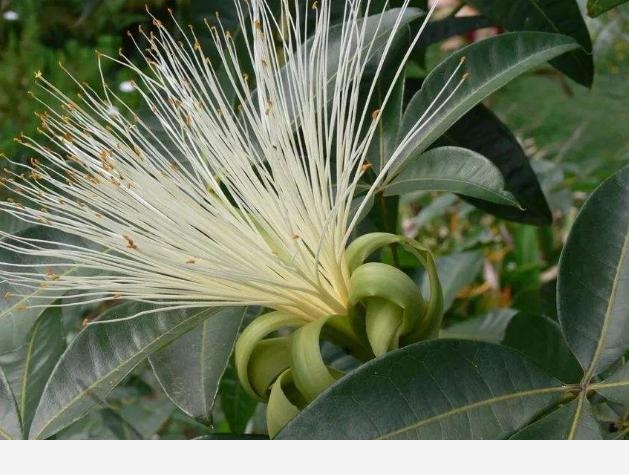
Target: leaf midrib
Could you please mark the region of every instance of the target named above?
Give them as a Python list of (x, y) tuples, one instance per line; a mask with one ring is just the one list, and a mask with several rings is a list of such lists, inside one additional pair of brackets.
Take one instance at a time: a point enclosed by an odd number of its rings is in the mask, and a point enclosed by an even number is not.
[(389, 438), (403, 433), (408, 431), (413, 430), (442, 419), (461, 413), (481, 407), (513, 399), (521, 398), (529, 396), (533, 396), (570, 391), (580, 387), (577, 385), (565, 385), (558, 387), (541, 388), (527, 391), (522, 391), (479, 401), (459, 407), (426, 419), (421, 420), (416, 423), (404, 427), (384, 434), (376, 438), (378, 440)]
[(38, 319), (33, 327), (31, 337), (28, 343), (25, 361), (24, 373), (22, 379), (22, 380), (19, 409), (20, 414), (24, 417), (27, 397), (27, 387), (30, 376), (30, 366), (34, 345), (39, 329), (44, 320)]
[[(625, 236), (620, 256), (617, 263), (614, 275), (612, 287), (607, 305), (596, 348), (587, 371), (586, 371), (581, 384), (581, 392), (579, 396), (579, 402), (576, 409), (571, 430), (567, 439), (573, 439), (585, 404), (583, 400), (588, 395), (586, 390), (595, 387), (608, 387), (598, 384), (590, 386), (590, 382), (596, 370), (603, 348), (603, 342), (607, 340), (607, 329), (611, 315), (611, 310), (615, 302), (620, 270), (623, 266), (627, 254), (627, 250), (629, 242), (629, 223), (625, 230)], [(624, 386), (624, 384), (619, 384), (615, 386)], [(625, 384), (629, 385), (629, 381)]]
[(492, 86), (492, 83), (501, 83), (498, 88), (505, 84), (504, 80), (505, 76), (509, 76), (513, 70), (518, 69), (523, 65), (524, 65), (534, 62), (540, 57), (549, 57), (549, 60), (557, 56), (550, 54), (558, 50), (565, 52), (575, 49), (575, 46), (580, 46), (575, 42), (571, 44), (563, 44), (552, 47), (528, 56), (524, 59), (515, 63), (494, 76), (492, 80), (485, 82), (480, 86), (469, 91), (466, 98), (461, 101), (458, 106), (454, 106), (450, 111), (462, 108), (468, 107), (469, 103), (475, 101), (475, 98), (471, 101), (468, 99), (472, 96), (476, 96), (480, 91), (491, 91), (497, 89)]
[(629, 225), (625, 230), (625, 236), (621, 253), (617, 263), (614, 275), (612, 287), (600, 333), (599, 334), (599, 339), (591, 362), (584, 378), (584, 382), (588, 383), (594, 374), (603, 349), (603, 344), (607, 337), (607, 331), (611, 317), (611, 312), (615, 302), (619, 279), (619, 275), (620, 271), (623, 267), (627, 252), (629, 241)]

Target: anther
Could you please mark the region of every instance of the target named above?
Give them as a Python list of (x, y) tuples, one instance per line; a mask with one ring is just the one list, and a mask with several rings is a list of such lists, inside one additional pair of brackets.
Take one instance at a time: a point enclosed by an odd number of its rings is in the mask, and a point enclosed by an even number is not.
[(127, 248), (130, 249), (136, 250), (138, 249), (137, 246), (132, 238), (126, 235), (123, 235), (123, 238), (126, 240), (127, 244)]

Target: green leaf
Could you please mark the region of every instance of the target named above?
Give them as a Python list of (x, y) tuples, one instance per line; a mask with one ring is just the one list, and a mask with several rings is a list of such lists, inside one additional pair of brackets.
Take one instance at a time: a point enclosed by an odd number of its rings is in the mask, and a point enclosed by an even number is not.
[(237, 316), (229, 309), (217, 313), (187, 333), (178, 338), (167, 346), (151, 355), (149, 360), (157, 378), (168, 397), (185, 413), (208, 424), (211, 422), (212, 410), (219, 387), (219, 383), (231, 355), (245, 311)]
[(547, 372), (566, 383), (576, 383), (580, 381), (583, 375), (583, 371), (578, 362), (568, 347), (558, 324), (554, 321), (546, 317), (521, 313), (512, 318), (507, 328), (505, 338), (502, 343), (522, 352)]
[(588, 15), (592, 17), (598, 16), (622, 4), (627, 2), (627, 0), (588, 0), (587, 7)]
[(233, 367), (229, 366), (224, 374), (220, 384), (220, 404), (230, 429), (233, 433), (240, 434), (244, 432), (250, 419), (253, 415), (257, 406), (258, 402), (249, 396), (239, 382), (235, 371)]
[(2, 368), (0, 368), (0, 439), (10, 440), (11, 439), (22, 439), (22, 431), (19, 414), (17, 407), (16, 402), (8, 382)]
[(538, 179), (518, 141), (506, 125), (502, 123), (494, 113), (482, 104), (478, 104), (454, 124), (438, 141), (437, 145), (452, 145), (470, 149), (486, 157), (500, 170), (505, 182), (505, 189), (513, 194), (522, 208), (502, 205), (474, 198), (466, 197), (467, 201), (479, 208), (497, 216), (508, 220), (537, 225), (550, 224), (552, 220), (552, 215)]
[(629, 363), (625, 363), (623, 366), (603, 381), (602, 382), (591, 385), (591, 388), (595, 389), (598, 393), (609, 400), (629, 406)]
[(23, 423), (24, 432), (27, 433), (44, 388), (53, 369), (64, 350), (66, 345), (62, 322), (62, 313), (60, 307), (50, 307), (39, 317), (28, 335), (24, 360), (24, 368), (21, 379), (18, 400), (19, 409)]
[[(44, 311), (46, 306), (51, 304), (60, 296), (61, 292), (40, 288), (33, 290), (13, 285), (5, 281), (0, 281), (0, 355), (14, 351), (25, 343), (28, 333), (37, 319)], [(16, 271), (15, 265), (23, 265), (28, 266), (18, 269), (22, 272), (32, 272), (45, 277), (50, 271), (58, 275), (67, 275), (81, 272), (78, 267), (68, 267), (52, 266), (60, 261), (42, 257), (27, 256), (4, 249), (0, 249), (0, 259), (2, 270), (7, 272)], [(86, 246), (85, 241), (58, 231), (41, 226), (28, 228), (17, 235), (22, 238), (36, 239), (54, 243), (59, 242), (69, 244)], [(58, 248), (59, 244), (51, 244), (50, 249)]]
[[(404, 114), (401, 129), (397, 137), (399, 141), (406, 136), (425, 113), (429, 111), (422, 121), (426, 124), (413, 137), (403, 149), (398, 159), (397, 170), (408, 159), (418, 155), (425, 150), (469, 110), (492, 93), (522, 73), (568, 51), (580, 47), (572, 38), (562, 35), (537, 32), (517, 32), (504, 34), (474, 43), (450, 55), (430, 72), (419, 91), (410, 102)], [(466, 63), (440, 95), (440, 91), (444, 88), (447, 80), (461, 63), (462, 58), (466, 58)], [(465, 70), (469, 71), (470, 76), (457, 88)], [(436, 107), (429, 108), (433, 100), (437, 100)]]
[[(104, 409), (90, 413), (68, 428), (61, 431), (55, 436), (59, 440), (65, 440), (72, 431), (74, 425), (78, 426), (76, 429), (80, 430), (83, 421), (90, 418), (94, 413), (100, 413), (103, 425), (102, 429), (103, 435), (96, 435), (91, 437), (87, 436), (87, 439), (100, 439), (107, 436), (107, 432), (110, 432), (115, 440), (141, 440), (145, 438), (136, 428), (120, 415), (119, 411), (112, 408), (104, 408)], [(171, 403), (171, 413), (174, 408)], [(144, 416), (150, 416), (150, 413)]]
[(109, 408), (92, 411), (66, 428), (56, 434), (55, 439), (60, 440), (139, 440), (143, 438), (127, 421), (123, 419), (117, 411)]
[[(444, 311), (450, 308), (460, 290), (471, 284), (479, 273), (483, 263), (483, 253), (479, 251), (468, 251), (436, 257), (436, 264), (437, 270), (443, 293), (443, 307)], [(424, 295), (429, 295), (429, 282), (422, 273), (421, 288)]]
[(598, 424), (594, 418), (589, 401), (585, 400), (580, 404), (586, 405), (584, 409), (579, 410), (584, 416), (575, 424), (575, 417), (580, 403), (578, 398), (573, 400), (566, 404), (561, 406), (513, 435), (510, 439), (531, 440), (563, 440), (567, 439), (598, 440), (602, 438)]
[(452, 339), (461, 339), (494, 343), (500, 343), (503, 339), (508, 325), (517, 311), (510, 308), (504, 308), (495, 310), (479, 316), (471, 317), (459, 322), (452, 324), (445, 328), (441, 329), (439, 337), (443, 339), (447, 338)]
[(0, 365), (11, 388), (17, 402), (19, 399), (19, 391), (21, 387), (26, 351), (26, 343), (14, 351), (0, 355)]
[(418, 47), (421, 47), (436, 43), (453, 36), (463, 35), (468, 32), (492, 26), (492, 22), (482, 16), (466, 16), (462, 17), (448, 17), (441, 20), (433, 21), (427, 24), (426, 28), (419, 41)]
[[(103, 403), (103, 399), (128, 373), (151, 354), (217, 313), (217, 309), (193, 309), (160, 311), (145, 315), (128, 320), (111, 321), (89, 325), (74, 339), (57, 364), (44, 390), (29, 433), (30, 438), (48, 438), (84, 415), (88, 410)], [(130, 303), (110, 310), (110, 314), (128, 316), (153, 308), (143, 304)], [(241, 309), (234, 308), (221, 311), (231, 311), (235, 319), (241, 318)]]
[(8, 213), (2, 213), (0, 216), (0, 228), (3, 232), (11, 234), (17, 234), (23, 232), (27, 229), (32, 227), (33, 228), (38, 227), (32, 224), (21, 220)]
[(429, 150), (413, 160), (409, 160), (401, 170), (385, 189), (385, 195), (391, 196), (425, 190), (432, 191), (445, 191), (469, 196), (504, 205), (518, 206), (514, 198), (509, 192), (504, 191), (504, 180), (498, 168), (494, 166), (490, 160), (473, 151), (457, 147), (442, 147)]
[(588, 30), (580, 11), (578, 4), (575, 0), (511, 0), (507, 2), (500, 0), (468, 0), (469, 4), (475, 7), (489, 19), (511, 31), (539, 31), (551, 33), (558, 33), (574, 37), (584, 50), (567, 53), (553, 60), (551, 64), (574, 80), (587, 87), (592, 85), (594, 70), (593, 59), (591, 53), (592, 45)]
[(133, 432), (137, 433), (142, 439), (148, 439), (155, 436), (159, 430), (166, 422), (175, 409), (173, 403), (165, 398), (154, 400), (146, 400), (140, 399), (131, 404), (122, 405), (119, 410), (119, 416), (122, 422), (131, 427)]
[(601, 184), (585, 203), (574, 224), (560, 258), (558, 280), (558, 313), (560, 322), (568, 344), (586, 372), (585, 377), (586, 382), (607, 368), (629, 349), (629, 165), (625, 167)]
[(433, 340), (412, 345), (387, 354), (364, 365), (332, 386), (294, 419), (278, 436), (283, 439), (480, 439), (507, 437), (527, 424), (550, 406), (559, 402), (567, 388), (554, 378), (545, 374), (522, 355), (514, 350), (487, 343), (459, 341)]
[(591, 403), (586, 398), (586, 393), (582, 392), (576, 402), (575, 414), (571, 417), (572, 421), (570, 432), (568, 434), (567, 439), (571, 440), (575, 439), (588, 440), (594, 440), (601, 439), (600, 427), (593, 414)]
[[(394, 88), (385, 108), (380, 112), (380, 118), (366, 157), (367, 162), (373, 166), (376, 173), (380, 171), (386, 164), (395, 149), (397, 134), (402, 120), (404, 93), (404, 78), (402, 74), (396, 83)], [(372, 101), (374, 105), (374, 110), (378, 109), (384, 100), (385, 96), (390, 85), (386, 81), (380, 80), (375, 87), (374, 94)]]

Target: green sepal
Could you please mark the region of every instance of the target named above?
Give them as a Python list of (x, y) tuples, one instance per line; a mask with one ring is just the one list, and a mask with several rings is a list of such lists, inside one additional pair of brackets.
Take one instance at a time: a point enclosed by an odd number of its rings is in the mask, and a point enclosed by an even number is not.
[(349, 303), (353, 308), (362, 303), (365, 309), (364, 328), (367, 338), (375, 356), (379, 356), (390, 350), (398, 347), (400, 337), (410, 332), (419, 325), (419, 319), (425, 315), (425, 303), (417, 286), (408, 276), (398, 269), (386, 264), (371, 262), (359, 266), (352, 274), (350, 281)]
[(367, 336), (374, 353), (376, 357), (380, 356), (391, 350), (398, 348), (400, 335), (404, 318), (403, 311), (399, 306), (387, 300), (379, 298), (370, 298), (366, 300), (365, 323)]
[(377, 232), (363, 235), (355, 239), (346, 249), (346, 257), (349, 270), (351, 274), (372, 254), (378, 249), (390, 244), (400, 243), (403, 238), (400, 236), (388, 233), (382, 233)]
[(400, 307), (405, 311), (403, 332), (410, 331), (414, 326), (414, 320), (424, 313), (426, 305), (419, 289), (412, 279), (402, 271), (390, 265), (377, 262), (371, 262), (362, 265), (354, 271), (350, 279), (349, 305), (355, 305), (365, 298), (376, 297), (388, 300)]
[(277, 337), (261, 340), (256, 344), (250, 356), (247, 368), (249, 383), (254, 392), (256, 397), (264, 401), (268, 399), (268, 390), (279, 375), (290, 367), (290, 344), (289, 337)]
[(336, 315), (331, 315), (319, 319), (296, 330), (292, 336), (290, 355), (293, 381), (295, 385), (308, 403), (315, 399), (319, 394), (336, 381), (336, 378), (326, 365), (321, 354), (320, 345), (320, 340), (322, 329), (330, 320), (344, 318)]
[[(403, 335), (401, 342), (405, 344), (436, 337), (441, 325), (443, 310), (443, 295), (436, 268), (435, 262), (431, 252), (416, 241), (402, 236), (385, 233), (372, 233), (361, 236), (352, 242), (347, 248), (346, 255), (348, 266), (352, 275), (368, 257), (381, 247), (392, 244), (398, 244), (414, 255), (425, 269), (429, 280), (430, 295), (423, 311), (423, 315), (416, 322), (416, 326), (407, 334)], [(389, 295), (394, 295), (395, 291), (390, 291)], [(418, 288), (416, 293), (421, 294)], [(355, 310), (351, 314), (356, 315)]]
[(286, 393), (285, 388), (293, 384), (291, 370), (286, 370), (278, 377), (272, 386), (266, 411), (267, 429), (270, 437), (272, 438), (278, 433), (300, 412), (300, 408), (290, 400)]
[(270, 312), (257, 318), (246, 327), (239, 337), (235, 347), (234, 357), (236, 370), (240, 383), (249, 395), (257, 399), (265, 399), (264, 393), (261, 395), (254, 390), (250, 382), (250, 378), (249, 363), (253, 352), (257, 344), (267, 336), (272, 333), (283, 328), (290, 327), (299, 327), (309, 322), (295, 316), (280, 312)]
[(403, 338), (402, 343), (407, 344), (437, 337), (440, 331), (443, 314), (443, 294), (439, 278), (435, 261), (432, 253), (415, 242), (410, 242), (404, 247), (410, 252), (418, 258), (425, 268), (429, 281), (430, 294), (423, 318), (419, 320), (418, 324), (414, 330)]

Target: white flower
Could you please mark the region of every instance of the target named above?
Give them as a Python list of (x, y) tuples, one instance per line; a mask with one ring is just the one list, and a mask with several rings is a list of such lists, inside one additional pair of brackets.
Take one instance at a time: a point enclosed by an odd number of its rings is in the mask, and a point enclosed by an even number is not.
[[(292, 313), (308, 320), (334, 313), (344, 313), (347, 307), (348, 271), (344, 253), (359, 213), (352, 206), (359, 179), (367, 167), (365, 157), (381, 115), (367, 107), (385, 59), (378, 63), (375, 76), (366, 86), (359, 81), (374, 46), (360, 17), (364, 5), (360, 0), (347, 2), (340, 44), (329, 47), (330, 1), (322, 1), (308, 14), (316, 18), (309, 48), (295, 47), (306, 41), (305, 20), (293, 11), (290, 0), (282, 0), (281, 26), (262, 0), (234, 2), (254, 75), (247, 77), (238, 59), (231, 34), (220, 25), (207, 31), (219, 54), (223, 69), (206, 58), (194, 31), (173, 36), (154, 18), (155, 31), (141, 34), (151, 48), (137, 47), (146, 59), (147, 74), (123, 56), (116, 60), (138, 75), (136, 88), (153, 114), (150, 123), (134, 115), (104, 82), (102, 95), (77, 81), (82, 97), (75, 103), (38, 74), (42, 86), (58, 104), (53, 106), (44, 101), (41, 132), (54, 144), (54, 149), (25, 136), (20, 141), (43, 157), (21, 167), (5, 185), (24, 198), (24, 204), (8, 201), (0, 205), (5, 211), (26, 221), (55, 228), (93, 243), (95, 248), (21, 238), (2, 233), (1, 246), (22, 254), (58, 259), (61, 265), (93, 272), (46, 274), (46, 264), (38, 274), (14, 268), (1, 274), (15, 284), (43, 290), (73, 291), (66, 304), (78, 295), (97, 301), (119, 297), (157, 303), (169, 308), (239, 305), (259, 305)], [(396, 26), (388, 34), (383, 58), (392, 46), (407, 6), (387, 14), (396, 16)], [(363, 200), (361, 210), (396, 160), (395, 152)], [(437, 97), (424, 116), (428, 118), (445, 99)], [(157, 122), (166, 134), (158, 136), (150, 124)], [(114, 103), (125, 113), (110, 114)], [(235, 97), (240, 106), (234, 109), (229, 97)], [(426, 119), (407, 137), (420, 130)], [(396, 77), (404, 71), (400, 63)]]
[(11, 10), (7, 10), (2, 15), (4, 20), (9, 21), (17, 21), (19, 18), (19, 14), (16, 12)]

